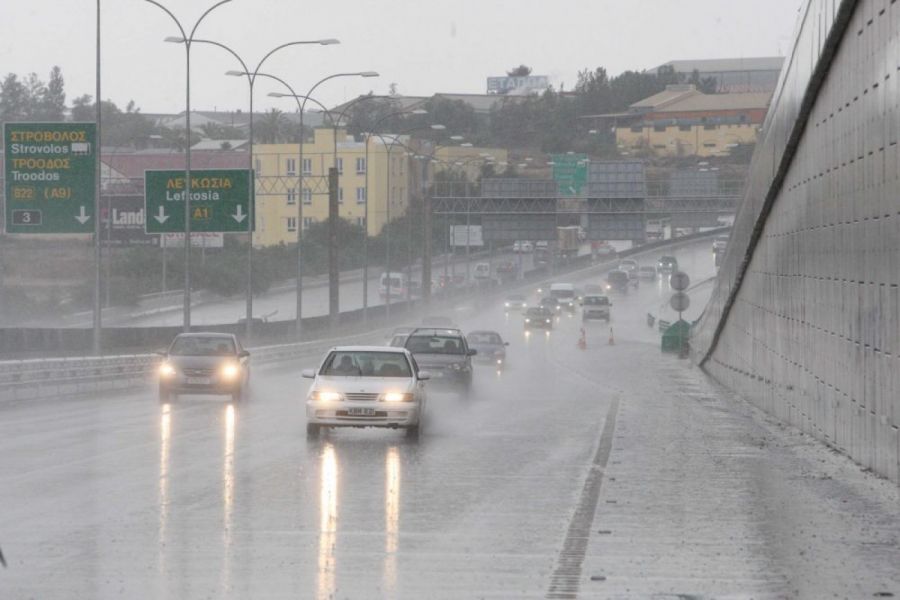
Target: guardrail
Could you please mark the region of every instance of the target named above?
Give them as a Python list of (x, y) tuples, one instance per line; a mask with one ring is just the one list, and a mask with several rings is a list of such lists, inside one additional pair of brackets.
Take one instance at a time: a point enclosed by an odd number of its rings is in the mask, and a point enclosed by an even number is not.
[[(79, 394), (129, 388), (148, 384), (158, 368), (161, 359), (160, 355), (147, 353), (99, 357), (58, 358), (0, 361), (0, 399), (35, 399), (70, 394)], [(383, 328), (339, 337), (250, 348), (252, 365), (283, 362), (307, 356), (318, 355), (334, 345), (368, 341), (386, 334), (392, 328)], [(714, 230), (700, 234), (649, 244), (621, 253), (620, 258), (656, 248), (676, 246), (719, 234), (722, 230)], [(483, 290), (480, 297), (487, 299), (513, 288), (544, 279), (549, 273), (534, 271), (528, 279), (514, 281), (511, 285)], [(554, 275), (581, 270), (594, 267), (589, 256), (570, 262), (568, 270), (558, 270)], [(661, 332), (664, 321), (659, 321)], [(618, 259), (614, 257), (608, 263)]]

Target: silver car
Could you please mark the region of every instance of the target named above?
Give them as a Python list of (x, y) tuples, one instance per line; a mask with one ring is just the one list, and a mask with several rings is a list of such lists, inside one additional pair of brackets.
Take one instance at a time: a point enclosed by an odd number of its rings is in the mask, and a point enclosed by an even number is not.
[(306, 398), (307, 437), (317, 437), (322, 428), (349, 427), (375, 427), (405, 429), (408, 436), (418, 437), (426, 402), (425, 382), (430, 377), (427, 372), (419, 370), (411, 354), (403, 348), (371, 346), (347, 346), (331, 348), (318, 369), (303, 370), (303, 377), (313, 379)]

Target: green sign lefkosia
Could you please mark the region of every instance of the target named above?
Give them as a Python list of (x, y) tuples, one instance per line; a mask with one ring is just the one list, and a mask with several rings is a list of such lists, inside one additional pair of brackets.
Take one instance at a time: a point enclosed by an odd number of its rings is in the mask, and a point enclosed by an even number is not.
[[(190, 201), (191, 222), (190, 227), (192, 232), (248, 232), (250, 225), (249, 213), (252, 171), (243, 169), (204, 169), (191, 171)], [(147, 170), (145, 174), (145, 229), (148, 234), (179, 233), (185, 231), (185, 205), (186, 189), (185, 170)]]
[(588, 158), (587, 154), (565, 154), (561, 155), (552, 155), (553, 165), (553, 176), (556, 183), (559, 193), (565, 196), (575, 196), (580, 193), (587, 180)]
[(99, 149), (96, 142), (96, 127), (94, 123), (4, 123), (5, 200), (6, 233), (52, 234), (63, 233), (92, 233), (94, 229), (97, 157)]

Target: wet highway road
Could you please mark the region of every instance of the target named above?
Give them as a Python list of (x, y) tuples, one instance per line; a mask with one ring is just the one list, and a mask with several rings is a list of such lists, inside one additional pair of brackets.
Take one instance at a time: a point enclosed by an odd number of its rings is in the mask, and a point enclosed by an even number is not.
[[(608, 345), (609, 327), (597, 322), (587, 326), (588, 349), (576, 349), (581, 319), (563, 315), (552, 333), (524, 334), (520, 315), (505, 315), (499, 303), (477, 313), (453, 315), (465, 330), (496, 329), (510, 342), (508, 371), (480, 367), (471, 399), (433, 393), (420, 442), (407, 441), (400, 431), (340, 430), (308, 443), (304, 435), (302, 366), (313, 366), (317, 359), (254, 370), (251, 399), (235, 406), (218, 397), (187, 397), (160, 406), (153, 388), (123, 394), (0, 404), (0, 540), (10, 566), (0, 572), (0, 598), (524, 598), (823, 597), (870, 597), (882, 591), (900, 595), (898, 491), (807, 439), (772, 424), (680, 360), (658, 354), (658, 333), (645, 324), (646, 313), (658, 307), (669, 291), (659, 282), (613, 300), (614, 345)], [(696, 282), (714, 272), (708, 241), (675, 253)]]

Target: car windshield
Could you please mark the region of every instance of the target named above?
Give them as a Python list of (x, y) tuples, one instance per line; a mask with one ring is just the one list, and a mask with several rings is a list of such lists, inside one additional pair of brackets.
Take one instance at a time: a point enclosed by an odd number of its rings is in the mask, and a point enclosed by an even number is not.
[(322, 366), (319, 374), (327, 376), (352, 377), (411, 377), (411, 369), (405, 354), (398, 352), (359, 351), (344, 351), (336, 350), (329, 354)]
[(557, 306), (558, 304), (557, 300), (554, 298), (545, 298), (541, 299), (540, 304), (544, 306)]
[(525, 297), (521, 295), (509, 295), (507, 299), (508, 301), (519, 302), (524, 301)]
[(607, 277), (608, 281), (613, 282), (619, 282), (627, 279), (627, 273), (620, 271), (611, 271)]
[(604, 296), (588, 296), (584, 298), (584, 306), (608, 306), (609, 302), (608, 298)]
[(499, 345), (503, 343), (499, 334), (492, 332), (472, 332), (467, 337), (470, 344), (494, 345)]
[(465, 353), (465, 346), (461, 337), (456, 335), (437, 334), (431, 335), (425, 335), (417, 334), (409, 337), (406, 343), (406, 347), (411, 353), (460, 355)]
[(547, 309), (542, 307), (534, 307), (536, 308), (531, 308), (526, 312), (526, 316), (531, 317), (537, 317), (550, 316), (551, 312)]
[(236, 354), (234, 342), (231, 338), (218, 336), (200, 337), (202, 336), (184, 336), (176, 338), (169, 351), (169, 355), (182, 356), (227, 356)]

